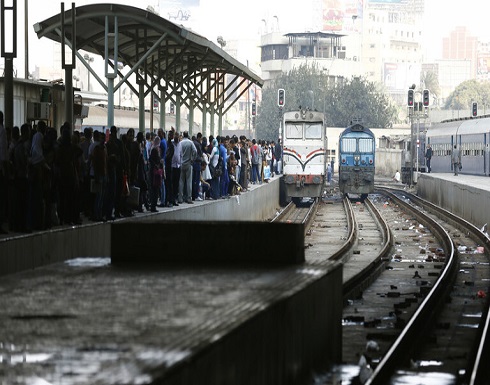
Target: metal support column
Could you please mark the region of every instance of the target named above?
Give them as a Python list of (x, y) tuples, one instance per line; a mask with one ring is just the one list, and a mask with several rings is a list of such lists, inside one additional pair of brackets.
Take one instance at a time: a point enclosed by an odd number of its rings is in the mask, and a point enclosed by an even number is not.
[(168, 131), (166, 129), (166, 111), (165, 92), (165, 87), (159, 86), (160, 94), (160, 126), (164, 131)]
[(214, 131), (215, 116), (215, 112), (214, 105), (213, 103), (210, 107), (210, 135), (212, 135), (215, 137), (216, 137), (215, 130)]
[(223, 125), (223, 114), (221, 108), (218, 112), (218, 132), (220, 136), (222, 135)]
[(181, 122), (181, 96), (179, 92), (177, 92), (176, 95), (176, 104), (175, 108), (176, 120), (176, 129), (180, 131), (182, 131)]
[[(13, 128), (14, 124), (14, 109), (13, 102), (14, 98), (13, 85), (13, 59), (16, 58), (17, 42), (17, 1), (13, 0), (10, 7), (5, 5), (5, 0), (1, 0), (1, 55), (5, 60), (5, 72), (4, 107), (5, 127)], [(7, 32), (7, 27), (12, 27)]]
[[(112, 127), (114, 124), (114, 77), (112, 77), (108, 75), (107, 78), (107, 85), (108, 89), (107, 93), (108, 97), (108, 109), (107, 124), (108, 128)], [(111, 113), (108, 112), (111, 111)]]
[(193, 133), (194, 119), (194, 100), (191, 95), (191, 97), (189, 100), (189, 136), (191, 137)]
[(208, 136), (207, 129), (207, 108), (206, 104), (203, 105), (202, 116), (202, 130), (203, 136)]
[[(106, 15), (105, 22), (105, 75), (107, 80), (108, 110), (107, 125), (110, 129), (114, 124), (114, 94), (115, 90), (114, 85), (114, 80), (118, 75), (118, 18), (114, 16), (114, 31), (111, 32), (110, 29), (109, 17)], [(114, 40), (113, 44), (114, 48), (113, 56), (114, 58), (113, 68), (110, 67), (108, 58), (110, 57), (109, 50), (109, 36), (113, 36)], [(117, 85), (120, 87), (120, 84)]]
[[(62, 59), (62, 67), (65, 71), (65, 121), (69, 123), (72, 129), (75, 127), (74, 114), (74, 106), (73, 85), (73, 81), (72, 77), (73, 71), (76, 67), (75, 52), (77, 51), (75, 38), (71, 43), (71, 56), (69, 61), (66, 54), (66, 45), (69, 45), (70, 43), (66, 38), (65, 25), (65, 20), (64, 3), (61, 3), (61, 35), (63, 42), (61, 45), (62, 53), (61, 51)], [(75, 3), (72, 3), (71, 18), (71, 36), (76, 37), (76, 20)]]
[(138, 81), (139, 89), (139, 99), (138, 97), (139, 103), (139, 131), (141, 132), (145, 132), (145, 102), (144, 97), (145, 99), (144, 88), (145, 85), (143, 79), (139, 79)]
[(5, 90), (4, 100), (5, 114), (5, 127), (12, 128), (14, 125), (14, 118), (13, 120), (14, 113), (14, 109), (13, 102), (14, 98), (13, 93), (14, 95), (13, 86), (13, 57), (5, 57), (5, 86), (4, 84)]

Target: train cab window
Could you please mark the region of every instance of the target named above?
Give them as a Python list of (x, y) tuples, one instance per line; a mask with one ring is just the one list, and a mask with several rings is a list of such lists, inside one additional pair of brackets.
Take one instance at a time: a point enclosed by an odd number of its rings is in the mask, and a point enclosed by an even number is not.
[(286, 128), (285, 132), (286, 138), (293, 139), (301, 139), (303, 138), (302, 125), (301, 123), (296, 124), (292, 123), (288, 123), (287, 125), (286, 123)]
[(322, 137), (322, 124), (316, 123), (312, 123), (310, 124), (306, 123), (305, 126), (305, 139), (321, 139)]
[(357, 143), (356, 138), (348, 138), (346, 137), (342, 139), (341, 146), (342, 144), (341, 152), (349, 153), (353, 153), (356, 152)]
[(359, 138), (359, 151), (363, 153), (369, 153), (373, 152), (374, 149), (373, 144), (373, 139), (371, 138)]

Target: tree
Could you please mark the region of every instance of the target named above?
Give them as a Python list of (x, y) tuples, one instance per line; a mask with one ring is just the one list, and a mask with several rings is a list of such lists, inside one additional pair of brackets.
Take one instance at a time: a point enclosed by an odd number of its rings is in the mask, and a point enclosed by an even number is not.
[(446, 100), (445, 109), (454, 109), (458, 110), (465, 109), (472, 109), (472, 102), (477, 102), (482, 105), (486, 105), (490, 99), (490, 82), (481, 83), (474, 79), (461, 82)]
[(437, 75), (434, 71), (429, 71), (425, 72), (421, 72), (421, 84), (423, 84), (423, 89), (427, 89), (431, 92), (431, 97), (436, 97), (441, 94), (440, 93), (440, 89), (439, 82)]
[(392, 101), (383, 90), (373, 83), (362, 78), (338, 79), (336, 84), (332, 85), (328, 82), (329, 78), (315, 65), (303, 65), (279, 77), (269, 83), (262, 93), (262, 101), (256, 121), (257, 137), (262, 139), (277, 140), (281, 119), (281, 112), (277, 104), (277, 90), (282, 87), (286, 93), (284, 112), (297, 110), (301, 107), (325, 112), (327, 126), (346, 127), (355, 118), (361, 118), (363, 124), (369, 127), (387, 127), (396, 121), (398, 112)]
[(355, 77), (336, 86), (330, 94), (330, 103), (326, 103), (326, 111), (327, 125), (339, 127), (343, 127), (349, 125), (352, 120), (356, 118), (360, 118), (364, 126), (371, 127), (388, 127), (396, 121), (397, 109), (391, 99), (380, 89), (374, 83), (358, 77)]
[[(256, 119), (257, 137), (262, 139), (271, 140), (277, 140), (282, 117), (282, 112), (297, 110), (301, 107), (322, 110), (324, 105), (324, 96), (327, 90), (327, 77), (323, 76), (317, 66), (302, 65), (279, 77), (271, 81), (262, 91), (262, 101)], [(277, 104), (277, 90), (281, 88), (285, 89), (285, 105), (282, 111)]]

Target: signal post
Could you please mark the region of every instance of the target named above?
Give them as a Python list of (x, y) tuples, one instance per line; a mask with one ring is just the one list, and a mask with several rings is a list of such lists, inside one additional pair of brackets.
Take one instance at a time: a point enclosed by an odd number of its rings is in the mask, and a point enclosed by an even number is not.
[[(429, 117), (430, 94), (429, 89), (424, 89), (422, 93), (422, 102), (415, 101), (415, 94), (420, 94), (420, 91), (416, 92), (414, 85), (408, 90), (407, 101), (408, 115), (410, 119), (411, 131), (411, 162), (410, 185), (416, 184), (418, 179), (419, 167), (420, 130), (420, 119), (425, 119)], [(413, 146), (414, 140), (414, 119), (417, 123), (416, 134), (416, 147)], [(414, 158), (416, 158), (415, 171), (414, 168)], [(416, 155), (414, 154), (416, 150)]]
[(279, 108), (280, 121), (279, 130), (279, 137), (282, 143), (282, 131), (283, 129), (282, 124), (283, 110), (285, 102), (285, 90), (281, 88), (278, 91), (277, 100), (277, 104)]

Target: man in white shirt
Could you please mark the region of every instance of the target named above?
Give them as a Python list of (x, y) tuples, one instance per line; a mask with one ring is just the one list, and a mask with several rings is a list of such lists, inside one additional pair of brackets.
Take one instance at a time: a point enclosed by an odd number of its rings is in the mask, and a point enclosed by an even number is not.
[(393, 178), (393, 180), (397, 182), (401, 182), (401, 176), (399, 171), (397, 170)]

